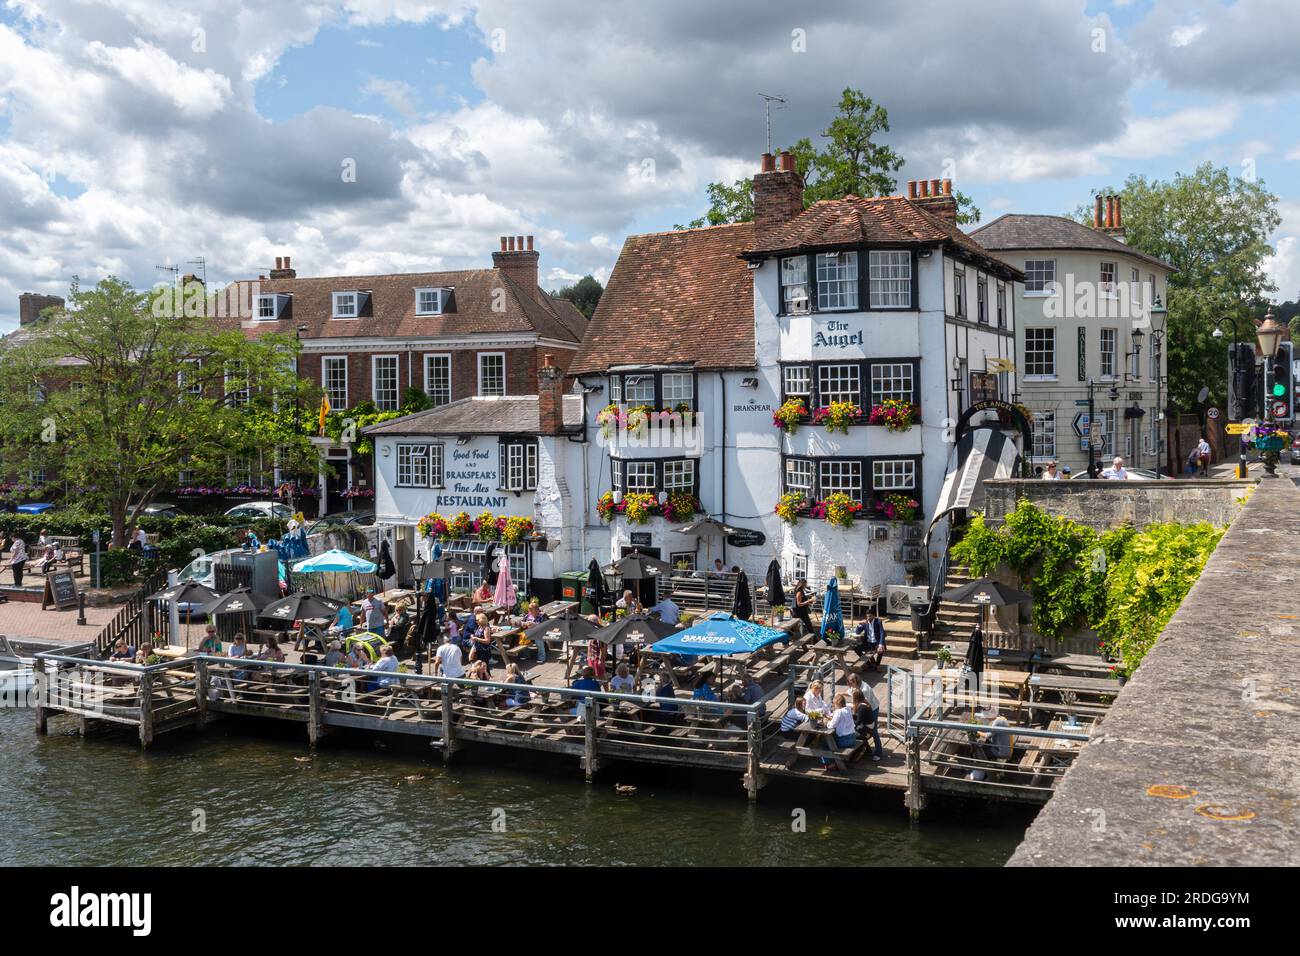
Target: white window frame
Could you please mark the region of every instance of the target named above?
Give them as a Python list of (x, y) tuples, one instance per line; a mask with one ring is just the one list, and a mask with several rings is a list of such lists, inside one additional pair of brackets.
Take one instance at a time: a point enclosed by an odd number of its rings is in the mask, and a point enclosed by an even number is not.
[[(850, 401), (861, 407), (863, 402), (862, 365), (857, 362), (845, 362), (841, 363), (828, 362), (816, 364), (818, 402), (827, 407), (833, 401)], [(828, 381), (825, 374), (836, 370), (851, 370), (851, 374), (844, 377), (843, 382), (856, 382), (856, 396), (845, 387), (829, 388), (824, 384)], [(836, 396), (833, 400), (826, 397), (832, 393)]]
[(696, 464), (695, 459), (685, 458), (683, 459), (668, 459), (663, 462), (663, 477), (662, 484), (664, 492), (685, 491), (694, 493), (695, 485)]
[(987, 276), (982, 273), (977, 273), (977, 314), (976, 319), (978, 324), (983, 324), (987, 325), (990, 321), (988, 309), (988, 287)]
[(1035, 259), (1025, 261), (1025, 269), (1026, 279), (1024, 297), (1047, 297), (1055, 294), (1056, 274), (1056, 259)]
[[(1114, 381), (1117, 373), (1118, 328), (1101, 328), (1099, 332), (1099, 377), (1106, 381)], [(1109, 337), (1109, 348), (1106, 346)], [(1109, 364), (1109, 371), (1106, 369)]]
[[(452, 353), (424, 353), (424, 389), (428, 397), (432, 400), (435, 407), (450, 403), (452, 399)], [(433, 377), (433, 360), (446, 360), (446, 373), (445, 400), (439, 401), (435, 395)]]
[[(1052, 326), (1026, 326), (1025, 331), (1025, 345), (1024, 349), (1025, 365), (1024, 380), (1029, 381), (1052, 381), (1058, 378), (1056, 327)], [(1039, 344), (1039, 348), (1031, 350), (1034, 354), (1043, 356), (1050, 355), (1050, 365), (1051, 371), (1043, 371), (1047, 367), (1045, 359), (1039, 359), (1039, 365), (1040, 371), (1034, 372), (1030, 370), (1035, 367), (1030, 357), (1031, 353), (1030, 340), (1032, 335), (1046, 333), (1050, 334), (1051, 344), (1050, 353)]]
[(395, 486), (402, 488), (430, 488), (428, 444), (419, 443), (398, 443), (396, 449)]
[(966, 318), (966, 271), (964, 267), (954, 262), (954, 318)]
[(813, 459), (805, 457), (786, 457), (784, 464), (783, 480), (786, 491), (803, 491), (811, 498), (815, 488), (817, 470)]
[(845, 251), (815, 254), (815, 265), (817, 300), (817, 311), (822, 312), (859, 311), (859, 276), (857, 251)]
[(498, 444), (499, 463), (499, 486), (501, 490), (518, 491), (535, 491), (537, 486), (538, 460), (538, 445), (536, 441), (515, 440), (502, 442)]
[(244, 387), (231, 390), (230, 385), (232, 377), (229, 363), (223, 370), (223, 397), (228, 398), (234, 396), (234, 400), (227, 402), (228, 407), (238, 408), (247, 406), (251, 398), (251, 378), (247, 371), (245, 364), (241, 360), (235, 363), (240, 369), (243, 377)]
[[(415, 314), (419, 316), (440, 315), (443, 309), (444, 289), (436, 287), (427, 287), (414, 289), (415, 303)], [(433, 308), (427, 309), (421, 307), (421, 296), (429, 293), (433, 293), (434, 303)]]
[[(183, 366), (192, 366), (202, 373), (202, 360), (197, 358), (181, 359), (182, 368), (177, 373), (177, 384), (178, 392), (182, 395), (187, 394), (195, 398), (203, 398), (203, 384), (201, 374), (195, 376), (197, 381), (193, 384), (186, 384), (186, 374)], [(78, 381), (77, 385), (82, 385)]]
[(781, 301), (781, 309), (784, 314), (805, 314), (811, 311), (811, 303), (807, 256), (786, 257), (780, 260), (779, 280)]
[[(644, 405), (654, 406), (656, 399), (656, 391), (655, 374), (651, 372), (640, 372), (638, 373), (627, 373), (622, 376), (620, 400), (633, 407)], [(649, 393), (644, 392), (648, 386)]]
[[(378, 354), (371, 356), (371, 400), (378, 410), (399, 410), (401, 402), (400, 354)], [(380, 360), (391, 360), (393, 364), (393, 389), (394, 395), (391, 407), (387, 405), (380, 399), (378, 370)]]
[[(259, 321), (269, 321), (277, 319), (277, 296), (274, 294), (259, 294), (256, 298), (254, 310), (255, 318)], [(268, 302), (271, 309), (269, 315), (263, 315), (263, 309)]]
[(912, 307), (912, 288), (913, 284), (912, 255), (909, 250), (873, 250), (868, 253), (869, 269), (868, 296), (870, 309), (908, 309)]
[[(476, 359), (477, 373), (477, 395), (482, 396), (507, 395), (507, 383), (506, 352), (479, 352)], [(485, 391), (484, 372), (484, 361), (493, 358), (500, 358), (500, 376), (501, 382), (500, 391)]]
[[(341, 410), (349, 407), (349, 357), (345, 355), (321, 355), (321, 385), (329, 399), (331, 408), (335, 410)], [(341, 361), (343, 377), (342, 402), (336, 404), (337, 391), (331, 390), (330, 381), (329, 363)]]
[(1130, 302), (1137, 305), (1140, 301), (1141, 280), (1140, 277), (1140, 270), (1136, 268), (1131, 268), (1130, 291)]
[(694, 404), (694, 374), (689, 372), (666, 372), (661, 375), (662, 403), (664, 408), (671, 409), (680, 403)]
[[(824, 458), (816, 459), (819, 496), (823, 499), (836, 492), (845, 492), (854, 500), (861, 503), (865, 500), (865, 477), (862, 459)], [(833, 480), (828, 476), (836, 474)]]
[[(332, 292), (332, 319), (353, 320), (359, 318), (360, 294), (356, 291)], [(340, 312), (340, 304), (350, 298), (351, 302), (351, 312)]]
[(872, 467), (872, 490), (887, 493), (893, 492), (915, 491), (917, 487), (916, 475), (917, 463), (914, 459), (873, 459), (871, 463)]
[[(1099, 265), (1099, 275), (1098, 294), (1100, 298), (1119, 299), (1118, 280), (1118, 266), (1116, 262), (1110, 261), (1101, 261)], [(1110, 279), (1106, 279), (1109, 272)]]
[(996, 328), (1003, 329), (1007, 327), (1006, 316), (1006, 284), (1000, 281), (996, 285)]
[(1030, 462), (1045, 462), (1057, 459), (1056, 424), (1054, 411), (1035, 410), (1031, 423), (1031, 431)]
[(652, 460), (627, 460), (622, 462), (623, 468), (623, 490), (627, 493), (655, 493), (657, 489), (657, 472), (656, 463)]
[[(811, 403), (813, 377), (812, 376), (812, 364), (793, 364), (781, 366), (782, 382), (782, 393), (786, 398), (801, 397)], [(792, 378), (797, 384), (802, 383), (801, 389), (791, 387)]]
[[(915, 365), (910, 360), (900, 362), (870, 362), (868, 372), (870, 383), (869, 403), (873, 408), (889, 398), (912, 403), (916, 394)], [(906, 387), (896, 387), (903, 382)], [(881, 387), (877, 387), (878, 381)]]

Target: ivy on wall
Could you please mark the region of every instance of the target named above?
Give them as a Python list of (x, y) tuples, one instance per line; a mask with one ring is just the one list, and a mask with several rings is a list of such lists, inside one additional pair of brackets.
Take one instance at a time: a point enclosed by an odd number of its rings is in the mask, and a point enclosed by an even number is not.
[(1168, 523), (1152, 524), (1139, 531), (1128, 525), (1102, 533), (1064, 517), (1051, 515), (1023, 500), (998, 529), (990, 529), (977, 514), (951, 551), (953, 562), (967, 565), (974, 576), (987, 576), (1002, 565), (1013, 571), (1034, 597), (1033, 626), (1045, 638), (1056, 639), (1069, 630), (1088, 628), (1101, 635), (1103, 649), (1116, 659), (1115, 673), (1128, 676), (1135, 670), (1197, 578), (1224, 531), (1207, 523), (1188, 525)]

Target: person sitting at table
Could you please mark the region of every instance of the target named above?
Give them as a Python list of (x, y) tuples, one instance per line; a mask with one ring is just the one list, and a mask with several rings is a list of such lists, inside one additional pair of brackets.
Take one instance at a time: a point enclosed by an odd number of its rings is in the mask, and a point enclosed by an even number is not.
[[(986, 733), (982, 732), (978, 735), (981, 742), (977, 746), (977, 750), (985, 760), (994, 761), (1005, 761), (1011, 757), (1013, 748), (1012, 736), (1004, 729), (993, 729)], [(1007, 728), (1011, 725), (1006, 717), (999, 715), (991, 724), (991, 728)]]
[(283, 663), (285, 659), (284, 651), (280, 648), (280, 640), (274, 635), (268, 635), (260, 653), (256, 655), (254, 659), (271, 661), (277, 663)]
[(692, 699), (715, 702), (719, 700), (714, 687), (715, 674), (711, 671), (706, 671), (699, 678), (697, 682), (692, 695)]
[(635, 690), (635, 683), (633, 678), (626, 663), (620, 663), (616, 669), (615, 676), (609, 680), (609, 688), (612, 692), (632, 694)]
[(488, 670), (486, 663), (480, 660), (474, 660), (469, 663), (464, 675), (468, 679), (472, 680), (485, 681), (489, 680), (491, 676)]
[[(385, 644), (381, 646), (379, 659), (370, 665), (369, 669), (389, 675), (395, 675), (399, 666), (398, 659), (391, 645)], [(372, 687), (376, 689), (382, 689), (398, 683), (399, 678), (395, 676), (384, 676), (373, 682)]]
[(142, 646), (136, 650), (133, 662), (138, 665), (147, 665), (149, 656), (152, 654), (152, 650)]
[(652, 616), (657, 615), (660, 620), (667, 624), (675, 625), (679, 622), (681, 615), (681, 609), (669, 596), (665, 596), (646, 613)]
[(386, 633), (400, 639), (400, 644), (394, 648), (395, 653), (401, 651), (405, 641), (405, 637), (411, 618), (409, 611), (409, 602), (404, 599), (395, 602), (393, 611), (389, 616), (386, 623)]
[(782, 717), (779, 727), (780, 733), (788, 739), (795, 739), (798, 735), (798, 727), (809, 719), (806, 712), (806, 702), (804, 697), (796, 697), (793, 704)]
[[(848, 699), (844, 693), (836, 695), (834, 700), (835, 708), (832, 712), (827, 726), (837, 748), (843, 749), (855, 747), (858, 742), (852, 711), (848, 704)], [(826, 770), (830, 771), (835, 762), (829, 757), (822, 757), (821, 762)]]
[(461, 648), (452, 635), (448, 633), (444, 635), (443, 640), (434, 657), (434, 674), (457, 679), (465, 674)]
[[(505, 705), (508, 709), (523, 706), (529, 702), (531, 697), (531, 693), (522, 687), (508, 689)], [(512, 662), (506, 668), (505, 680), (507, 684), (520, 685), (526, 685), (530, 683), (516, 664)]]
[(725, 576), (726, 570), (723, 562), (721, 558), (715, 558), (713, 566), (708, 572), (710, 577), (721, 577)]
[[(594, 669), (590, 666), (584, 666), (580, 672), (580, 676), (571, 683), (570, 687), (576, 690), (601, 691), (602, 687), (596, 676)], [(582, 698), (575, 699), (575, 704), (571, 711), (574, 716), (585, 717), (585, 705)]]
[(622, 596), (616, 603), (616, 607), (624, 610), (625, 615), (631, 615), (643, 613), (643, 607), (641, 603), (635, 595), (630, 589), (625, 589)]
[(472, 599), (475, 604), (482, 605), (492, 605), (494, 598), (494, 591), (486, 580), (483, 580), (473, 593)]
[(337, 629), (338, 632), (345, 635), (354, 627), (354, 619), (351, 610), (347, 604), (343, 604), (340, 608), (331, 625), (331, 629)]
[(330, 641), (324, 659), (324, 666), (329, 667), (335, 667), (346, 666), (345, 662), (346, 658), (343, 650), (341, 641), (335, 639)]
[(874, 740), (876, 751), (872, 758), (876, 763), (883, 758), (883, 747), (878, 728), (879, 706), (878, 700), (869, 686), (864, 685), (850, 692), (856, 732), (859, 738), (866, 738), (869, 734)]
[(114, 648), (109, 658), (110, 661), (130, 661), (134, 659), (135, 655), (135, 648), (127, 644), (125, 640), (119, 638), (114, 646)]
[(534, 598), (529, 603), (523, 618), (522, 623), (527, 626), (540, 623), (546, 619), (541, 610), (538, 599)]
[(813, 600), (808, 590), (806, 579), (801, 578), (796, 583), (792, 596), (792, 602), (793, 606), (792, 615), (801, 622), (806, 633), (811, 633), (816, 630), (811, 617), (811, 609)]
[(493, 645), (493, 632), (485, 614), (479, 613), (475, 619), (476, 629), (471, 636), (471, 653), (474, 660), (484, 663), (487, 672), (490, 676), (491, 669)]
[(858, 624), (855, 630), (855, 635), (858, 639), (855, 649), (862, 660), (866, 661), (873, 670), (878, 669), (886, 649), (883, 623), (877, 616), (874, 608), (869, 607), (866, 611), (865, 619)]
[(805, 696), (808, 714), (815, 714), (824, 716), (829, 709), (823, 697), (824, 685), (821, 680), (815, 680), (810, 683)]
[(655, 691), (658, 709), (662, 720), (666, 723), (674, 724), (681, 721), (680, 706), (673, 702), (676, 698), (676, 691), (668, 671), (664, 670), (659, 673)]
[(247, 640), (243, 632), (236, 632), (233, 637), (231, 647), (227, 652), (227, 656), (233, 658), (242, 658), (248, 656)]
[(766, 712), (762, 699), (764, 695), (763, 689), (752, 673), (745, 671), (742, 680), (742, 686), (739, 697), (741, 703), (758, 705), (757, 714), (760, 718), (764, 717)]
[(222, 643), (218, 636), (214, 625), (208, 624), (205, 628), (205, 636), (198, 646), (196, 653), (200, 655), (222, 655)]

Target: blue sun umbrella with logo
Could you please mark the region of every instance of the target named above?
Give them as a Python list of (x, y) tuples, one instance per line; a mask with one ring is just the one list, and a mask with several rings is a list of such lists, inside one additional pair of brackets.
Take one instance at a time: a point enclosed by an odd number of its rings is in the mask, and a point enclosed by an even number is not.
[(718, 612), (689, 627), (663, 638), (651, 646), (652, 651), (693, 656), (720, 656), (748, 653), (790, 638), (785, 631), (737, 618), (725, 613)]

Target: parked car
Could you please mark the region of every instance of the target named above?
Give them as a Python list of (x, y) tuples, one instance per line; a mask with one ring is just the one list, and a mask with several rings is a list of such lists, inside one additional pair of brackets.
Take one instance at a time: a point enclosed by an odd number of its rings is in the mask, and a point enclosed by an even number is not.
[(288, 519), (294, 514), (289, 507), (281, 502), (271, 501), (253, 501), (234, 506), (225, 512), (226, 517), (251, 518), (265, 518)]
[(56, 507), (54, 503), (44, 502), (31, 502), (18, 505), (16, 511), (23, 514), (42, 514)]
[(373, 510), (366, 510), (362, 511), (338, 512), (331, 514), (325, 515), (308, 525), (306, 531), (308, 535), (319, 533), (335, 528), (347, 526), (354, 526), (361, 527), (373, 525), (375, 520), (375, 514)]
[(174, 518), (179, 516), (180, 512), (177, 505), (167, 502), (153, 502), (144, 508), (142, 514), (153, 517), (170, 518)]
[(1293, 464), (1300, 464), (1300, 437), (1296, 437), (1293, 441), (1290, 451), (1290, 462)]

